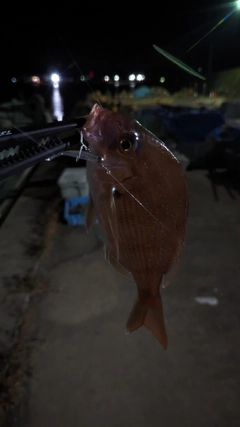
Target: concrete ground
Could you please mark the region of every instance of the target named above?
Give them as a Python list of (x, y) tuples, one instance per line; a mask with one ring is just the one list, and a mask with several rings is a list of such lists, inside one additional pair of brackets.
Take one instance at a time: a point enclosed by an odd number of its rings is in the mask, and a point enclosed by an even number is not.
[[(204, 171), (187, 172), (190, 194), (190, 209), (187, 234), (187, 241), (180, 270), (176, 278), (162, 293), (166, 325), (170, 344), (165, 351), (149, 331), (143, 327), (128, 336), (124, 334), (125, 325), (136, 295), (136, 286), (118, 275), (104, 260), (101, 240), (95, 229), (88, 235), (83, 227), (71, 227), (60, 222), (58, 212), (60, 204), (54, 204), (56, 193), (51, 194), (50, 187), (36, 187), (25, 192), (7, 220), (15, 223), (14, 236), (16, 245), (22, 239), (21, 228), (29, 224), (28, 209), (38, 209), (31, 214), (35, 221), (43, 217), (43, 201), (50, 211), (39, 239), (44, 242), (41, 255), (31, 259), (33, 283), (29, 293), (29, 300), (17, 345), (24, 350), (19, 356), (19, 370), (24, 365), (22, 376), (16, 375), (13, 382), (21, 394), (8, 420), (8, 426), (29, 427), (104, 427), (108, 426), (167, 427), (240, 427), (240, 269), (239, 265), (240, 243), (240, 196), (234, 189), (231, 197), (222, 185), (217, 186), (218, 202), (214, 196), (211, 184)], [(28, 204), (25, 217), (17, 218), (18, 205)], [(12, 267), (12, 276), (19, 267), (14, 260), (17, 256), (15, 251)], [(40, 168), (38, 179), (46, 175)], [(2, 226), (1, 234), (6, 229), (7, 223)], [(11, 236), (11, 224), (7, 230)], [(207, 297), (205, 302), (198, 297)]]

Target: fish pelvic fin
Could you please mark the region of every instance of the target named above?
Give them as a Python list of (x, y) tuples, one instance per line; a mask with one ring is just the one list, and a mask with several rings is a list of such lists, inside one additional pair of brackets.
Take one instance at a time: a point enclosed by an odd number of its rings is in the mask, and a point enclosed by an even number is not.
[(168, 340), (164, 320), (162, 304), (160, 294), (159, 295), (151, 296), (145, 298), (137, 299), (135, 302), (126, 325), (126, 333), (130, 333), (144, 325), (149, 329), (162, 345), (166, 349), (168, 344)]

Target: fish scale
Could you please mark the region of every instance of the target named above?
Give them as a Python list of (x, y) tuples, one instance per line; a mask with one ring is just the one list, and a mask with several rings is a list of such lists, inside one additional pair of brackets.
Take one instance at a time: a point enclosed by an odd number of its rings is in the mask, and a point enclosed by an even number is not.
[[(126, 267), (129, 271), (131, 268), (131, 264), (135, 266), (134, 270), (135, 276), (139, 277), (138, 282), (140, 287), (146, 287), (146, 281), (152, 269), (156, 272), (156, 277), (151, 277), (153, 290), (153, 294), (158, 290), (162, 277), (159, 273), (157, 268), (159, 264), (162, 264), (162, 275), (166, 272), (169, 266), (164, 264), (164, 259), (160, 257), (159, 251), (158, 249), (162, 246), (163, 232), (162, 226), (160, 220), (156, 225), (156, 221), (149, 215), (146, 222), (144, 216), (148, 216), (147, 212), (143, 213), (141, 207), (142, 206), (136, 206), (136, 202), (133, 200), (128, 201), (127, 205), (123, 205), (123, 214), (128, 221), (129, 226), (125, 233), (121, 225), (121, 239), (122, 251), (119, 252), (123, 254), (123, 256), (120, 260)], [(125, 219), (121, 217), (121, 212), (120, 209), (118, 213), (119, 217), (118, 220), (119, 224), (123, 224)], [(128, 242), (131, 237), (134, 246), (130, 246)], [(131, 212), (134, 212), (134, 216), (131, 218)], [(151, 283), (147, 283), (148, 289)], [(149, 266), (149, 260), (152, 261)]]
[(122, 209), (118, 211), (118, 218), (119, 224), (122, 224), (121, 231), (120, 246), (122, 246), (120, 261), (125, 265), (128, 270), (131, 270), (131, 265), (135, 265), (135, 273), (137, 272), (142, 275), (146, 273), (146, 255), (142, 249), (142, 248), (147, 247), (148, 241), (148, 233), (146, 233), (146, 229), (148, 229), (149, 225), (142, 221), (142, 210), (141, 206), (136, 206), (135, 200), (131, 199), (129, 201), (130, 195), (127, 199), (127, 203), (123, 204)]

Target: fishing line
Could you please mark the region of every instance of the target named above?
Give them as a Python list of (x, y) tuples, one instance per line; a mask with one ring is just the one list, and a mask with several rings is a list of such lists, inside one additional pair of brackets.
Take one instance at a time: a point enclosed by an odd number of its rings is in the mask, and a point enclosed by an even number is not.
[(107, 174), (111, 175), (112, 178), (128, 193), (143, 209), (149, 214), (158, 222), (160, 221), (143, 205), (128, 189), (117, 179), (105, 165), (101, 161), (101, 166), (106, 170)]
[(33, 141), (33, 142), (38, 144), (38, 142), (32, 137), (27, 134), (20, 128), (15, 125), (10, 121), (8, 121), (12, 127), (19, 131), (20, 133), (29, 139)]
[(226, 21), (226, 19), (227, 19), (234, 13), (236, 9), (234, 9), (230, 12), (223, 18), (208, 32), (202, 37), (185, 52), (188, 53), (190, 51), (196, 46), (205, 38), (212, 32), (220, 25)]
[[(51, 24), (60, 40), (62, 42), (63, 46), (66, 50), (71, 59), (78, 70), (80, 74), (80, 75), (84, 75), (84, 74), (81, 69), (79, 65), (76, 61), (72, 55), (70, 50), (63, 40), (63, 39), (60, 33), (55, 26)], [(100, 101), (96, 96), (93, 89), (90, 84), (87, 80), (84, 80), (87, 85), (89, 88), (91, 92), (94, 96), (96, 100), (96, 101), (102, 108), (102, 105)], [(72, 65), (71, 63), (70, 68)]]

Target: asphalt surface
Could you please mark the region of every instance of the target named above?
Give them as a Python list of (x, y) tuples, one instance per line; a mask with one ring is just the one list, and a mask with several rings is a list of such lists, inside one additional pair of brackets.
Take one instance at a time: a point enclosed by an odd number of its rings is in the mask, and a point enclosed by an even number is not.
[[(240, 427), (240, 289), (239, 285), (240, 221), (239, 193), (235, 190), (229, 193), (222, 184), (222, 177), (216, 175), (218, 202), (215, 197), (211, 184), (204, 171), (187, 172), (190, 194), (190, 207), (186, 245), (180, 270), (174, 281), (161, 291), (169, 343), (166, 352), (150, 332), (143, 327), (128, 336), (124, 334), (125, 325), (136, 295), (136, 286), (120, 276), (104, 260), (101, 237), (96, 227), (88, 235), (83, 227), (70, 227), (61, 221), (61, 198), (56, 185), (57, 172), (56, 163), (43, 165), (32, 179), (32, 187), (26, 190), (1, 228), (1, 257), (10, 278), (16, 275), (24, 277), (31, 272), (31, 287), (24, 290), (25, 305), (18, 316), (20, 326), (17, 343), (23, 351), (18, 352), (18, 368), (12, 372), (13, 380), (8, 393), (16, 398), (6, 425), (24, 427), (87, 427), (98, 426), (177, 427)], [(23, 252), (25, 264), (20, 265)], [(30, 246), (32, 251), (25, 251)]]

